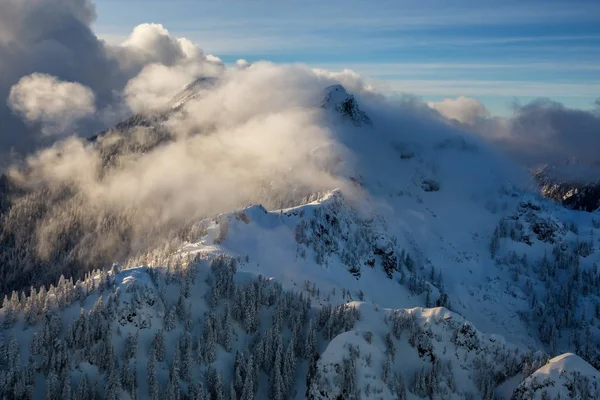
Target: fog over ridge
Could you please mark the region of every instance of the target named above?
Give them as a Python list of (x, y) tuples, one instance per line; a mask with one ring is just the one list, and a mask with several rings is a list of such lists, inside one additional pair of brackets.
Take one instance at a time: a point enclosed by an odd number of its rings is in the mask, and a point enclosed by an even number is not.
[[(589, 160), (598, 144), (599, 113), (571, 109), (544, 99), (516, 108), (513, 118), (494, 118), (479, 101), (463, 97), (429, 104), (414, 96), (393, 102), (351, 70), (334, 72), (296, 65), (239, 60), (234, 67), (225, 66), (218, 57), (205, 54), (199, 45), (171, 34), (166, 27), (156, 23), (139, 24), (121, 45), (110, 45), (96, 37), (91, 27), (95, 19), (94, 4), (87, 0), (6, 0), (0, 13), (0, 110), (0, 151), (3, 155), (0, 168), (9, 172), (6, 193), (0, 193), (0, 203), (11, 207), (0, 214), (0, 242), (7, 250), (0, 253), (5, 289), (19, 284), (23, 270), (32, 281), (47, 282), (61, 272), (76, 274), (80, 268), (97, 267), (172, 239), (185, 237), (194, 221), (255, 203), (274, 209), (294, 205), (311, 193), (343, 187), (347, 193), (359, 189), (349, 181), (354, 159), (341, 138), (360, 129), (340, 122), (321, 108), (325, 87), (339, 83), (357, 99), (362, 109), (375, 118), (373, 128), (360, 133), (375, 140), (388, 139), (396, 130), (419, 135), (423, 125), (447, 135), (475, 133), (525, 164), (554, 160), (571, 154)], [(170, 109), (173, 96), (200, 77), (211, 78), (214, 85), (201, 86), (181, 105)], [(132, 115), (146, 123), (110, 130), (91, 141), (84, 138), (114, 125)]]

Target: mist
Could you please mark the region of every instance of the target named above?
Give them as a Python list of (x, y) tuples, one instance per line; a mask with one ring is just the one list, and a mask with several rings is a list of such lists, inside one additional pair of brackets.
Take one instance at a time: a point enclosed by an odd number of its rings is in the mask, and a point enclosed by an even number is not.
[[(341, 80), (368, 96), (370, 91), (355, 74), (314, 71), (304, 66), (282, 65), (261, 62), (223, 71), (211, 80), (202, 80), (182, 95), (185, 101), (174, 107), (169, 101), (168, 90), (160, 91), (154, 86), (136, 85), (145, 79), (145, 69), (127, 85), (126, 94), (148, 101), (145, 105), (138, 103), (141, 120), (152, 122), (109, 130), (92, 141), (73, 135), (59, 139), (50, 146), (30, 154), (8, 169), (10, 209), (3, 214), (0, 240), (8, 250), (2, 252), (4, 289), (16, 288), (24, 279), (41, 283), (51, 281), (61, 274), (79, 276), (83, 271), (103, 266), (165, 244), (197, 239), (198, 225), (202, 219), (253, 204), (261, 204), (270, 209), (297, 205), (314, 192), (351, 187), (336, 169), (343, 146), (337, 139), (343, 134), (343, 125), (330, 123), (331, 116), (321, 107), (325, 88)], [(152, 68), (151, 74), (158, 81), (170, 80), (180, 91), (182, 82), (189, 83), (190, 71), (207, 70), (203, 64), (197, 69), (179, 66), (172, 68)], [(15, 97), (10, 105), (22, 111), (24, 118), (33, 118), (36, 102)], [(57, 102), (54, 107), (39, 114), (46, 119), (65, 113)], [(91, 103), (77, 102), (85, 116)], [(77, 86), (68, 86), (69, 90), (89, 94), (87, 90)], [(336, 151), (315, 152), (334, 143)], [(42, 75), (52, 85), (66, 84)], [(69, 112), (79, 116), (72, 107)]]
[[(494, 119), (480, 102), (467, 98), (427, 104), (416, 98), (393, 104), (350, 69), (338, 72), (312, 69), (303, 65), (285, 65), (241, 60), (227, 68), (218, 57), (204, 53), (200, 46), (185, 38), (175, 37), (160, 23), (140, 24), (121, 45), (109, 45), (96, 37), (90, 27), (96, 18), (93, 4), (86, 0), (7, 0), (0, 13), (0, 97), (6, 100), (0, 103), (0, 154), (6, 175), (0, 180), (0, 293), (27, 285), (48, 284), (63, 274), (76, 277), (93, 268), (99, 268), (161, 246), (199, 239), (203, 219), (256, 203), (272, 210), (301, 204), (308, 195), (340, 187), (349, 195), (361, 190), (349, 180), (353, 161), (352, 152), (344, 147), (344, 135), (354, 127), (336, 121), (322, 106), (325, 87), (341, 83), (383, 125), (364, 134), (395, 134), (399, 122), (405, 132), (424, 127), (444, 132), (440, 119), (476, 133), (523, 162), (548, 159), (572, 152), (592, 158), (597, 138), (598, 115), (566, 108), (556, 103), (540, 102), (518, 108), (513, 119)], [(572, 127), (579, 129), (580, 145), (569, 139)], [(548, 148), (532, 145), (543, 140), (551, 143)]]
[[(573, 163), (596, 167), (600, 161), (597, 150), (600, 146), (600, 108), (596, 107), (589, 110), (572, 109), (558, 102), (545, 98), (536, 99), (526, 104), (514, 103), (512, 107), (512, 114), (508, 117), (492, 117), (483, 104), (472, 98), (460, 97), (456, 99), (446, 99), (440, 102), (430, 102), (429, 106), (456, 125), (475, 133), (487, 140), (524, 166), (534, 168), (540, 166)], [(579, 179), (590, 173), (588, 168), (563, 168), (564, 178)]]
[[(161, 24), (143, 24), (134, 28), (128, 38), (121, 45), (109, 45), (97, 37), (91, 28), (96, 18), (95, 6), (90, 0), (4, 0), (0, 6), (0, 73), (0, 117), (0, 169), (10, 163), (9, 158), (17, 159), (72, 134), (85, 137), (113, 125), (140, 108), (135, 96), (140, 94), (132, 81), (133, 89), (125, 91), (126, 86), (147, 68), (156, 68), (185, 70), (190, 81), (198, 72), (216, 73), (224, 67), (218, 58), (203, 53), (201, 49), (189, 40), (172, 36)], [(182, 81), (168, 81), (153, 89), (149, 101), (179, 89)], [(49, 89), (55, 90), (56, 102), (65, 106), (60, 110), (48, 110), (46, 95), (50, 93)], [(75, 106), (76, 114), (68, 112), (73, 104), (86, 105), (83, 109)], [(143, 76), (149, 77), (147, 69)], [(85, 98), (80, 97), (86, 91)]]
[(357, 96), (375, 99), (378, 95), (352, 71), (331, 72), (298, 65), (275, 65), (267, 62), (249, 63), (243, 59), (228, 69), (218, 57), (204, 53), (200, 46), (185, 38), (175, 37), (159, 23), (138, 24), (120, 45), (110, 45), (97, 38), (91, 28), (96, 17), (93, 3), (86, 0), (7, 0), (0, 11), (0, 96), (5, 100), (0, 103), (0, 153), (5, 174), (0, 181), (0, 255), (2, 292), (27, 285), (47, 284), (56, 280), (60, 274), (78, 277), (90, 269), (102, 267), (156, 247), (196, 239), (203, 219), (259, 202), (269, 209), (296, 205), (315, 192), (350, 186), (337, 169), (343, 148), (336, 135), (342, 134), (321, 106), (325, 87), (340, 83)]

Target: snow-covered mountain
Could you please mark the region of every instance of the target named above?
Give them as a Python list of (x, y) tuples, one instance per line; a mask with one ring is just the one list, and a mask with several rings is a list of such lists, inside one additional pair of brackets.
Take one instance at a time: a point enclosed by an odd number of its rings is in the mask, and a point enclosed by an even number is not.
[(360, 109), (355, 97), (347, 92), (343, 86), (338, 84), (327, 87), (324, 92), (323, 108), (334, 111), (343, 117), (349, 120), (357, 126), (364, 125), (371, 125), (371, 121), (368, 115)]
[[(271, 181), (269, 185), (288, 188), (283, 208), (252, 205), (202, 218), (190, 218), (181, 237), (118, 259), (111, 270), (95, 269), (78, 279), (62, 278), (51, 285), (31, 289), (28, 294), (7, 296), (1, 312), (4, 329), (0, 335), (1, 395), (7, 398), (54, 398), (327, 399), (454, 399), (597, 398), (600, 361), (600, 273), (598, 269), (600, 221), (592, 214), (564, 208), (538, 195), (528, 176), (478, 138), (429, 118), (416, 106), (407, 106), (392, 113), (377, 101), (363, 102), (340, 85), (323, 85), (311, 109), (329, 133), (328, 140), (311, 150), (305, 162), (334, 177), (334, 186), (311, 192), (294, 182)], [(139, 121), (133, 120), (100, 137), (107, 142), (114, 135), (124, 138), (101, 150), (108, 169), (124, 164), (121, 154), (152, 151), (175, 139), (168, 129), (186, 109), (186, 103), (202, 96), (196, 89), (211, 91), (218, 83), (199, 81), (186, 88), (158, 118), (140, 117), (156, 136), (142, 143), (129, 133)], [(294, 175), (292, 170), (280, 172), (286, 177)]]
[(543, 399), (558, 398), (600, 398), (600, 373), (586, 362), (576, 355), (572, 353), (566, 353), (549, 360), (548, 363), (536, 371), (520, 384), (513, 397), (517, 399), (526, 399), (539, 398)]

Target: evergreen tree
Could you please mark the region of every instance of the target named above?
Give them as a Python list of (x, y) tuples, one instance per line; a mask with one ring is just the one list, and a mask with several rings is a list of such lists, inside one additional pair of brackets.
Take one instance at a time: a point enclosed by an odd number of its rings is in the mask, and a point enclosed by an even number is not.
[(14, 302), (5, 295), (3, 302), (2, 307), (4, 311), (4, 319), (3, 324), (5, 329), (9, 328), (13, 325), (16, 320), (17, 313), (14, 307)]
[(201, 380), (198, 384), (194, 383), (190, 384), (189, 389), (189, 400), (207, 400), (207, 397)]
[(5, 363), (6, 361), (7, 363), (7, 350), (4, 341), (4, 336), (2, 332), (0, 332), (0, 365)]
[(415, 394), (420, 397), (425, 397), (427, 394), (427, 385), (425, 379), (425, 372), (423, 368), (419, 371), (416, 371), (414, 375), (411, 391)]
[(170, 332), (175, 329), (176, 325), (177, 314), (176, 313), (176, 307), (173, 306), (169, 308), (169, 309), (165, 316), (164, 325), (165, 331)]
[(243, 356), (237, 350), (234, 362), (234, 367), (233, 382), (236, 393), (241, 396), (244, 383), (242, 376), (242, 362), (245, 361)]
[[(271, 373), (269, 383), (269, 398), (272, 400), (281, 400), (285, 398), (285, 384), (283, 379), (281, 370), (282, 366), (283, 353), (281, 341), (277, 341), (279, 342), (275, 350), (274, 357), (274, 361), (271, 369)], [(277, 333), (276, 336), (281, 337)]]
[(100, 400), (101, 396), (100, 394), (99, 383), (99, 377), (100, 376), (96, 375), (92, 389), (91, 394), (91, 400)]
[(187, 332), (185, 332), (180, 341), (181, 352), (181, 377), (188, 383), (191, 379), (192, 369), (193, 363), (192, 358), (192, 354), (191, 335)]
[(134, 335), (128, 335), (128, 336), (125, 343), (125, 349), (123, 357), (124, 360), (129, 360), (134, 357), (135, 357), (137, 351), (137, 347), (139, 339), (139, 332), (135, 332), (137, 333)]
[(391, 369), (391, 365), (390, 358), (388, 357), (387, 356), (383, 366), (382, 379), (382, 380), (385, 384), (389, 384), (390, 383)]
[(134, 376), (130, 369), (129, 362), (124, 360), (121, 366), (121, 371), (120, 375), (121, 381), (121, 386), (127, 391), (131, 394), (133, 393), (133, 386)]
[(295, 339), (293, 335), (287, 347), (284, 355), (283, 364), (283, 369), (282, 373), (284, 378), (285, 389), (285, 393), (289, 393), (295, 381), (296, 367), (296, 357), (294, 349), (295, 345)]
[(80, 379), (77, 390), (77, 396), (76, 394), (77, 399), (86, 399), (90, 398), (90, 392), (89, 381), (87, 375), (84, 373), (82, 373)]
[(114, 360), (114, 359), (106, 373), (107, 377), (106, 387), (104, 399), (107, 400), (119, 400), (120, 396), (120, 392), (121, 388), (119, 375), (118, 373), (118, 369)]
[(191, 400), (199, 400), (199, 396), (200, 397), (198, 385), (195, 383), (191, 383), (188, 387), (188, 399)]
[(253, 374), (254, 368), (253, 358), (250, 354), (248, 357), (247, 363), (245, 369), (246, 372), (242, 390), (240, 400), (254, 400), (254, 388), (255, 384), (254, 379), (254, 372)]
[(351, 400), (358, 400), (358, 389), (356, 383), (356, 370), (355, 359), (352, 355), (350, 358), (344, 358), (342, 368), (342, 391), (345, 395), (344, 398)]
[(30, 326), (34, 325), (37, 320), (37, 311), (35, 301), (34, 299), (37, 299), (37, 296), (35, 294), (35, 288), (32, 288), (33, 292), (30, 295), (25, 301), (24, 314), (25, 312), (25, 323)]
[(160, 329), (155, 335), (151, 347), (151, 353), (153, 353), (157, 361), (162, 362), (165, 360), (165, 343), (164, 332)]
[(213, 318), (209, 315), (206, 319), (203, 330), (201, 341), (199, 348), (201, 352), (201, 359), (208, 364), (214, 362), (216, 358), (216, 344), (217, 340), (213, 322)]
[(71, 393), (71, 386), (70, 377), (68, 371), (64, 374), (66, 375), (63, 379), (63, 383), (61, 395), (61, 400), (64, 399), (70, 400), (72, 396)]
[(166, 390), (165, 396), (165, 400), (179, 400), (180, 398), (180, 392), (179, 381), (177, 377), (173, 374), (172, 373), (169, 379)]
[(178, 317), (181, 322), (185, 322), (186, 318), (187, 310), (183, 286), (182, 286), (176, 307), (176, 313)]
[(223, 380), (221, 375), (217, 372), (215, 368), (211, 367), (207, 370), (207, 376), (208, 392), (212, 400), (224, 400), (224, 393)]
[(225, 305), (224, 313), (222, 321), (222, 337), (221, 342), (223, 346), (227, 352), (232, 352), (231, 318), (229, 303), (227, 302)]
[(403, 378), (402, 375), (397, 374), (395, 375), (394, 384), (394, 391), (396, 394), (396, 399), (399, 400), (406, 400), (406, 392), (405, 383)]
[(149, 396), (150, 400), (159, 400), (160, 396), (159, 395), (159, 384), (157, 379), (156, 366), (157, 359), (155, 353), (151, 352), (148, 362), (147, 371), (147, 376)]
[(54, 400), (58, 398), (58, 393), (60, 385), (58, 377), (54, 372), (50, 372), (47, 377), (46, 384), (46, 399), (49, 400)]
[(174, 352), (169, 373), (170, 377), (178, 381), (181, 374), (181, 350), (179, 346), (175, 346)]
[(393, 338), (391, 332), (387, 332), (385, 340), (386, 344), (386, 353), (391, 359), (393, 361), (395, 360), (396, 348), (396, 346)]
[(500, 242), (500, 233), (498, 229), (499, 228), (496, 228), (492, 235), (490, 242), (490, 247), (489, 245), (490, 250), (491, 258), (494, 259), (499, 248)]
[(306, 338), (305, 353), (305, 357), (310, 360), (317, 351), (316, 330), (316, 326), (314, 316), (309, 322), (307, 334)]
[(237, 397), (235, 389), (232, 381), (230, 384), (227, 395), (227, 400), (237, 400)]
[(14, 334), (12, 334), (10, 340), (7, 353), (7, 357), (8, 367), (10, 371), (14, 371), (15, 373), (20, 370), (21, 366), (21, 359), (20, 354), (19, 345)]

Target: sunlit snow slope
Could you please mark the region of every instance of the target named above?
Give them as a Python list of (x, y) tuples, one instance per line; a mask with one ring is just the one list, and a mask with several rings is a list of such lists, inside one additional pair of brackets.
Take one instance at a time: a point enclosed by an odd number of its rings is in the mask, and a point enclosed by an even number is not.
[[(355, 98), (339, 85), (327, 87), (313, 108), (322, 127), (329, 132), (328, 138), (313, 149), (306, 161), (333, 176), (337, 185), (309, 195), (290, 208), (270, 210), (254, 205), (193, 222), (194, 237), (181, 245), (159, 248), (122, 262), (125, 270), (93, 274), (82, 282), (61, 281), (59, 288), (32, 300), (9, 299), (4, 308), (5, 336), (13, 355), (2, 360), (3, 378), (15, 386), (35, 383), (32, 393), (59, 397), (66, 382), (74, 386), (81, 376), (100, 377), (97, 392), (106, 397), (123, 395), (142, 398), (226, 398), (396, 399), (441, 398), (446, 399), (545, 398), (597, 396), (600, 332), (600, 280), (597, 267), (600, 224), (592, 214), (563, 209), (536, 196), (530, 178), (482, 141), (449, 125), (417, 104), (392, 105), (375, 97)], [(54, 332), (63, 364), (44, 360), (53, 358), (38, 347), (22, 374), (13, 357), (18, 347), (24, 365), (34, 330), (50, 345), (46, 332)], [(136, 337), (136, 346), (128, 358), (116, 356), (128, 337)], [(100, 326), (110, 334), (76, 333), (77, 324)], [(118, 379), (116, 367), (133, 372), (137, 379)], [(178, 96), (177, 108), (185, 109), (185, 100), (194, 96)], [(166, 342), (166, 357), (152, 341)], [(61, 323), (47, 323), (58, 314)]]

